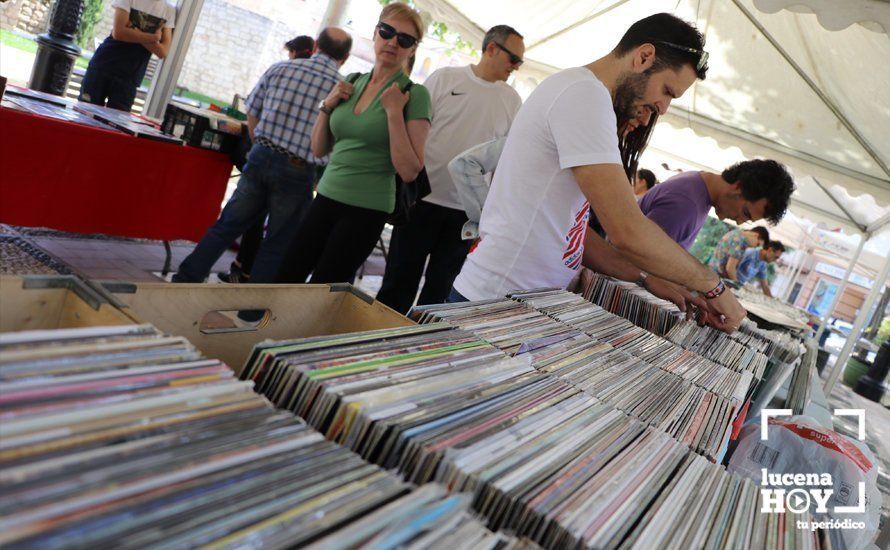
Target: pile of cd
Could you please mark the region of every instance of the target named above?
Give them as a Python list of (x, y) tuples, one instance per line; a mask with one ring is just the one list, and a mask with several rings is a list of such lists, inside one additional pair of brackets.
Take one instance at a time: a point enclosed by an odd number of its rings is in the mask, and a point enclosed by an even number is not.
[(444, 321), (452, 325), (471, 332), (507, 353), (513, 355), (523, 342), (545, 338), (564, 333), (570, 329), (529, 306), (507, 298), (501, 299), (414, 307), (410, 314), (411, 318), (421, 324)]
[(781, 363), (791, 363), (801, 355), (801, 340), (785, 331), (761, 329), (751, 320), (745, 319), (738, 330), (733, 336), (741, 341), (741, 336), (744, 335), (763, 342), (765, 346), (760, 350), (774, 361)]
[(674, 326), (665, 337), (670, 341), (675, 343), (706, 358), (739, 372), (749, 372), (758, 380), (762, 379), (769, 360), (767, 356), (762, 353), (735, 340), (723, 332), (707, 327), (701, 327), (692, 321), (684, 321)]
[(622, 281), (585, 269), (582, 274), (579, 291), (584, 298), (602, 307), (608, 311), (629, 320), (636, 325), (658, 335), (664, 335), (677, 323), (685, 317), (672, 302), (658, 298), (636, 284)]
[(581, 336), (531, 351), (532, 363), (539, 371), (555, 375), (564, 381), (669, 435), (685, 445), (717, 462), (722, 461), (731, 433), (731, 427), (740, 405), (740, 400), (724, 397), (696, 386), (676, 375), (652, 366), (608, 344), (598, 342), (588, 337)]
[[(621, 316), (634, 324), (660, 336), (665, 336), (684, 321), (683, 316), (672, 303), (656, 297), (635, 284), (617, 280), (586, 269), (582, 275), (580, 292), (585, 298), (611, 312)], [(722, 337), (731, 339), (753, 350), (764, 354), (778, 362), (792, 362), (799, 354), (799, 340), (784, 332), (759, 329), (755, 323), (745, 320), (739, 330), (731, 336), (726, 335)], [(783, 304), (785, 309), (791, 307)], [(706, 326), (703, 331), (709, 332)]]
[(738, 372), (710, 361), (644, 329), (585, 300), (578, 295), (561, 290), (515, 292), (511, 296), (566, 324), (587, 334), (596, 340), (607, 343), (638, 358), (647, 364), (675, 374), (707, 390), (722, 396), (743, 401), (754, 388), (756, 381), (750, 373)]
[[(424, 541), (457, 544), (467, 541), (489, 541), (496, 537), (466, 514), (468, 496), (445, 497), (443, 488), (430, 488), (413, 498), (408, 484), (326, 439), (290, 414), (277, 411), (223, 363), (203, 358), (185, 339), (165, 336), (149, 325), (0, 333), (0, 543), (4, 548), (258, 546), (278, 549), (313, 542), (388, 505), (388, 521), (375, 521), (377, 533), (388, 541), (423, 535)], [(427, 511), (406, 526), (400, 521), (419, 511)]]
[(812, 379), (817, 373), (816, 365), (817, 353), (818, 349), (814, 342), (809, 342), (806, 346), (806, 350), (800, 362), (795, 368), (793, 372), (787, 398), (785, 403), (785, 407), (793, 410), (793, 414), (798, 415), (803, 414), (810, 400), (812, 384)]

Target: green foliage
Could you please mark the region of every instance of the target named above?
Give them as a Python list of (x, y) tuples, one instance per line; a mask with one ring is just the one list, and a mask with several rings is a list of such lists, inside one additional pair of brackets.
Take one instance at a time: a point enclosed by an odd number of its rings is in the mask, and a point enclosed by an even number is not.
[[(34, 40), (20, 36), (6, 29), (0, 29), (0, 41), (3, 45), (11, 47), (27, 53), (36, 54), (37, 48), (37, 44)], [(85, 70), (88, 65), (88, 60), (83, 57), (79, 57), (75, 62), (75, 66)]]
[(95, 25), (101, 21), (105, 7), (105, 0), (85, 0), (83, 14), (79, 28), (76, 37), (76, 41), (81, 48), (93, 50), (93, 41), (96, 32)]
[(710, 216), (708, 216), (691, 249), (690, 253), (703, 263), (707, 263), (711, 256), (714, 249), (724, 234), (733, 228), (731, 226)]
[(890, 316), (885, 316), (882, 321), (880, 326), (876, 337), (874, 343), (879, 346), (885, 341), (890, 339)]

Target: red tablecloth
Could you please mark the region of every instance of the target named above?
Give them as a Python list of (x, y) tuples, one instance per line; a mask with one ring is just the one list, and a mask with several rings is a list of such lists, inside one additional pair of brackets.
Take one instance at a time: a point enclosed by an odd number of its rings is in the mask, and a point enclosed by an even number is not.
[(0, 222), (16, 225), (48, 227), (65, 231), (167, 240), (186, 239), (197, 241), (217, 218), (233, 164), (227, 156), (217, 152), (134, 137), (0, 107)]

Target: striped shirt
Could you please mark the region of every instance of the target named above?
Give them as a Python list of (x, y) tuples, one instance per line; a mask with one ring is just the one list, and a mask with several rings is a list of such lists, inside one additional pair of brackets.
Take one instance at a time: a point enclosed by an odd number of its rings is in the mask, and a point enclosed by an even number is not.
[(311, 132), (318, 113), (318, 105), (326, 97), (341, 78), (336, 61), (324, 54), (318, 53), (307, 59), (297, 59), (279, 62), (271, 66), (263, 75), (246, 99), (247, 113), (259, 119), (255, 132), (255, 137), (264, 139), (296, 156), (313, 163), (320, 163), (311, 153)]

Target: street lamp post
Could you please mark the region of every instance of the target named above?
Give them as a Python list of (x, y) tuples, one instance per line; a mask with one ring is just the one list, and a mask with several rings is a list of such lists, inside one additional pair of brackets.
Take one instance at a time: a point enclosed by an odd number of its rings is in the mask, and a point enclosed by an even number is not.
[(33, 89), (61, 96), (65, 93), (75, 62), (81, 52), (80, 47), (73, 41), (79, 27), (83, 11), (83, 0), (56, 0), (52, 8), (48, 31), (37, 38), (38, 48), (28, 86)]

